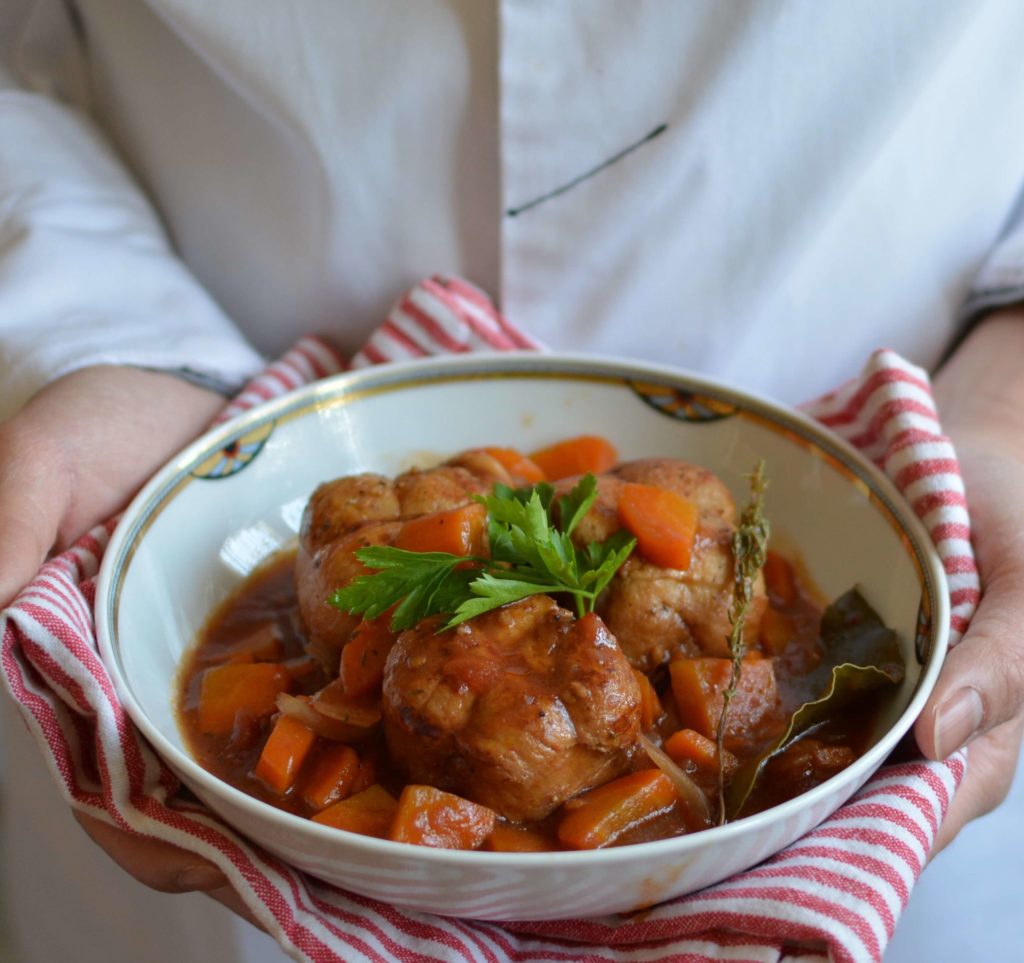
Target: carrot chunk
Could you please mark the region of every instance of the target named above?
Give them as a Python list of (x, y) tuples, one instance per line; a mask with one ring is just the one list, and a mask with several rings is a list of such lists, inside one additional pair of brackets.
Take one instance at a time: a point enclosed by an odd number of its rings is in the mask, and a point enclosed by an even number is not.
[(345, 694), (355, 698), (379, 691), (383, 680), (385, 662), (397, 636), (388, 628), (389, 616), (369, 621), (363, 620), (356, 628), (341, 652), (340, 675)]
[(651, 769), (629, 774), (590, 791), (578, 800), (579, 804), (564, 816), (558, 827), (558, 838), (563, 845), (575, 849), (595, 849), (610, 845), (624, 833), (674, 805), (678, 797), (671, 780), (659, 770)]
[(482, 450), (492, 457), (517, 481), (521, 481), (531, 484), (535, 484), (546, 480), (545, 473), (532, 459), (513, 448), (487, 447)]
[(537, 465), (548, 480), (553, 481), (587, 473), (600, 474), (609, 470), (617, 464), (618, 456), (616, 448), (606, 439), (599, 436), (583, 435), (562, 441), (534, 452), (529, 457)]
[(393, 547), (418, 552), (444, 552), (455, 555), (465, 556), (482, 554), (485, 546), (486, 510), (483, 505), (474, 502), (453, 509), (411, 519), (403, 524), (396, 537)]
[(300, 794), (305, 803), (313, 809), (319, 811), (347, 797), (353, 790), (360, 767), (359, 758), (351, 747), (342, 743), (324, 742), (311, 759), (300, 783)]
[(768, 606), (763, 613), (758, 632), (758, 639), (763, 649), (770, 655), (780, 655), (795, 635), (795, 628), (791, 619), (785, 614), (778, 612), (775, 608)]
[(282, 634), (280, 628), (273, 623), (268, 623), (232, 645), (231, 650), (233, 656), (251, 655), (251, 661), (268, 662), (280, 660), (284, 652), (284, 646)]
[[(672, 689), (681, 726), (695, 730), (710, 739), (715, 739), (726, 691), (732, 674), (731, 660), (723, 658), (697, 658), (675, 661), (669, 666)], [(732, 749), (770, 737), (780, 721), (778, 692), (772, 659), (744, 658), (738, 687), (730, 705), (725, 734), (726, 747)]]
[[(687, 762), (692, 762), (698, 770), (706, 772), (718, 772), (718, 748), (715, 741), (692, 729), (681, 729), (671, 735), (664, 743), (662, 747), (666, 754), (677, 764), (683, 765)], [(737, 757), (726, 749), (723, 756), (725, 773), (729, 775), (738, 765)]]
[(282, 715), (276, 721), (254, 769), (253, 774), (273, 790), (282, 795), (286, 794), (295, 783), (301, 768), (316, 740), (316, 733), (291, 717)]
[(762, 570), (767, 592), (772, 600), (779, 606), (790, 605), (796, 598), (797, 592), (795, 574), (792, 566), (789, 561), (776, 552), (768, 549)]
[(484, 844), (484, 848), (498, 852), (533, 852), (550, 851), (553, 847), (544, 835), (536, 831), (508, 825), (497, 824)]
[(270, 663), (242, 663), (215, 666), (206, 670), (201, 681), (197, 718), (200, 731), (212, 735), (229, 735), (239, 727), (251, 724), (275, 711), (275, 702), (279, 693), (286, 691), (290, 683), (289, 673), (284, 667)]
[(680, 720), (686, 728), (691, 728), (708, 737), (714, 733), (721, 707), (720, 695), (729, 678), (730, 662), (725, 659), (686, 659), (672, 662), (669, 667), (672, 691)]
[(455, 795), (425, 785), (407, 785), (399, 798), (397, 811), (388, 835), (393, 840), (438, 848), (459, 849), (476, 849), (492, 832), (497, 817), (493, 810)]
[(684, 571), (689, 568), (699, 520), (699, 511), (695, 505), (675, 492), (643, 484), (627, 483), (622, 486), (619, 498), (618, 513), (620, 524), (637, 538), (637, 546), (640, 553), (651, 562), (662, 567)]
[(357, 833), (382, 838), (386, 837), (397, 807), (397, 801), (377, 783), (364, 790), (330, 806), (312, 817), (314, 822)]
[(362, 792), (374, 785), (377, 781), (377, 765), (372, 757), (365, 755), (359, 761), (358, 768), (349, 791), (351, 795)]
[(633, 669), (640, 691), (641, 725), (642, 731), (650, 731), (664, 714), (664, 711), (657, 693), (646, 674), (639, 670)]

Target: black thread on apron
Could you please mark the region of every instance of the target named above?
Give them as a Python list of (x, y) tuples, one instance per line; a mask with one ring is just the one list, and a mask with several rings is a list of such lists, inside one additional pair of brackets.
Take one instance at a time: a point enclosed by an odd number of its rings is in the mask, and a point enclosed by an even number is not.
[(510, 217), (514, 217), (572, 189), (583, 182), (618, 162), (637, 149), (654, 139), (665, 131), (669, 125), (663, 123), (642, 138), (591, 169), (577, 176), (563, 185), (548, 192), (520, 206), (507, 209), (505, 213)]

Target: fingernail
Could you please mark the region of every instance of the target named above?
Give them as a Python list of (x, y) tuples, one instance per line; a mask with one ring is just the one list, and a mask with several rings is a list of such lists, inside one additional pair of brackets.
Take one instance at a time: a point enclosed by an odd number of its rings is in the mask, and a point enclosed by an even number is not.
[(216, 867), (205, 865), (197, 865), (184, 868), (175, 876), (175, 883), (183, 892), (192, 891), (206, 891), (219, 888), (228, 885), (227, 877)]
[(940, 705), (936, 712), (935, 723), (935, 741), (938, 758), (944, 759), (966, 744), (981, 726), (984, 715), (984, 707), (978, 691), (970, 686), (957, 691)]

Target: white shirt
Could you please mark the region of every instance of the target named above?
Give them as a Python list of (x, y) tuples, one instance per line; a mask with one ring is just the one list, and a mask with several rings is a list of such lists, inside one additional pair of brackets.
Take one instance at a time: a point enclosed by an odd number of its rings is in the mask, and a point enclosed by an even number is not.
[[(976, 304), (1001, 303), (1024, 292), (1024, 230), (1014, 212), (1024, 181), (1024, 5), (1010, 0), (876, 0), (858, 3), (590, 0), (585, 4), (500, 0), (247, 0), (0, 0), (0, 57), (6, 67), (0, 99), (0, 409), (13, 410), (46, 380), (82, 365), (107, 361), (185, 369), (235, 385), (305, 331), (323, 332), (351, 352), (408, 284), (435, 271), (460, 273), (491, 292), (512, 321), (553, 347), (653, 359), (705, 371), (795, 402), (852, 376), (871, 350), (884, 343), (927, 367), (938, 360), (974, 281)], [(83, 910), (96, 959), (116, 961), (130, 943), (96, 922), (96, 905)], [(18, 870), (18, 913), (30, 913), (31, 888), (62, 867), (36, 859)], [(78, 928), (45, 924), (46, 952), (74, 958)], [(173, 941), (199, 933), (177, 922), (157, 943), (173, 961), (188, 951)], [(26, 854), (42, 852), (20, 819), (9, 822)], [(102, 855), (60, 844), (77, 866)], [(931, 959), (926, 926), (911, 944)], [(993, 892), (1019, 891), (1004, 875)], [(24, 796), (24, 805), (43, 810), (39, 795)]]
[[(580, 5), (491, 0), (294, 0), (287, 4), (192, 0), (78, 0), (82, 40), (58, 20), (59, 0), (11, 0), (1, 35), (12, 75), (87, 107), (154, 204), (185, 266), (176, 260), (140, 193), (92, 131), (38, 94), (0, 92), (0, 332), (7, 398), (19, 401), (43, 380), (98, 359), (198, 369), (234, 383), (259, 364), (231, 324), (265, 355), (279, 354), (301, 331), (322, 331), (354, 350), (408, 283), (437, 270), (459, 272), (492, 292), (510, 318), (553, 347), (652, 358), (710, 372), (791, 401), (834, 387), (882, 342), (927, 366), (937, 361), (970, 285), (1007, 223), (1024, 179), (1024, 68), (1020, 54), (1024, 7), (1012, 2), (734, 3), (596, 2)], [(1003, 275), (1024, 282), (1024, 249), (1003, 247)], [(576, 185), (527, 209), (523, 207), (582, 178)], [(639, 143), (617, 162), (584, 176)]]

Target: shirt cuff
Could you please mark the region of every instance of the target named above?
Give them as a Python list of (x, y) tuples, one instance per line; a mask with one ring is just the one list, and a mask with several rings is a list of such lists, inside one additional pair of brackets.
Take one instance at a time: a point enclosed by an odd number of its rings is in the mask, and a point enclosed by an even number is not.
[(982, 320), (995, 309), (1024, 303), (1024, 189), (1006, 228), (980, 268), (958, 313), (954, 337), (943, 358), (943, 364)]

